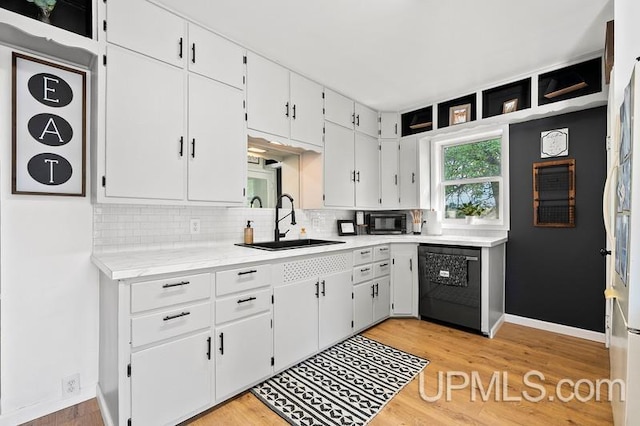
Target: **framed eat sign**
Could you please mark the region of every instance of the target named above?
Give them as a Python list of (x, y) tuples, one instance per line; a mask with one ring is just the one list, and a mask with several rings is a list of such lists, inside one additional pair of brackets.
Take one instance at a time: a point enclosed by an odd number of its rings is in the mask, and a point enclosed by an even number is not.
[(86, 196), (86, 73), (76, 69), (13, 52), (12, 59), (13, 84), (12, 91), (12, 194)]

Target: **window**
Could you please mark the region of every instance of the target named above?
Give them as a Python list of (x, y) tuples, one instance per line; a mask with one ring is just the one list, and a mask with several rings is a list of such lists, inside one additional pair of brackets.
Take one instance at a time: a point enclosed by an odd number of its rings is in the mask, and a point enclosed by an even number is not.
[[(507, 229), (508, 223), (508, 127), (488, 132), (468, 132), (456, 137), (447, 136), (434, 139), (432, 143), (433, 172), (432, 177), (432, 206), (441, 212), (446, 224), (454, 225), (471, 223), (475, 226), (485, 226), (494, 228)], [(472, 215), (473, 220), (466, 219)]]

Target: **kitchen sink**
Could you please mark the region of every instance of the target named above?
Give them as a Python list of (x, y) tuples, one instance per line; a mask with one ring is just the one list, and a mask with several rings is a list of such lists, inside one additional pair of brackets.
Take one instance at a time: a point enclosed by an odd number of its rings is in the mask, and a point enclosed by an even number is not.
[(338, 241), (314, 239), (300, 239), (296, 240), (290, 240), (272, 241), (259, 243), (245, 244), (239, 243), (234, 245), (272, 251), (318, 246), (344, 243), (344, 241)]

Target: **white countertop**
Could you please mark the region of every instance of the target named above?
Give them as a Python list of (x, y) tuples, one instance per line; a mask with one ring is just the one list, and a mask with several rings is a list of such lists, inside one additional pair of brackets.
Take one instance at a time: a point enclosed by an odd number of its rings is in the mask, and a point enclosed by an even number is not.
[(280, 260), (294, 257), (353, 249), (380, 244), (399, 243), (420, 243), (446, 245), (461, 245), (479, 247), (492, 247), (507, 242), (507, 237), (454, 236), (456, 235), (426, 236), (410, 235), (394, 235), (338, 237), (328, 239), (338, 241), (344, 241), (344, 243), (276, 251), (269, 251), (237, 246), (230, 242), (180, 248), (114, 252), (93, 254), (91, 258), (94, 264), (111, 280), (129, 279), (171, 273), (178, 273), (257, 262)]

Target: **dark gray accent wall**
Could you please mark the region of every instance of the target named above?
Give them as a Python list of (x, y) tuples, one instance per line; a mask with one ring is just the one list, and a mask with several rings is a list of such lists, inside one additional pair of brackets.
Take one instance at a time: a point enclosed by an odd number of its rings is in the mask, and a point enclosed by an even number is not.
[[(506, 313), (599, 332), (604, 332), (605, 304), (603, 294), (605, 287), (605, 260), (599, 253), (599, 249), (605, 246), (605, 235), (602, 214), (602, 197), (606, 175), (606, 106), (517, 124), (510, 125), (510, 206), (511, 224), (507, 246), (506, 279)], [(532, 193), (532, 163), (546, 160), (540, 158), (540, 132), (564, 127), (569, 128), (569, 156), (560, 158), (574, 158), (576, 162), (576, 228), (542, 228), (533, 226)]]

